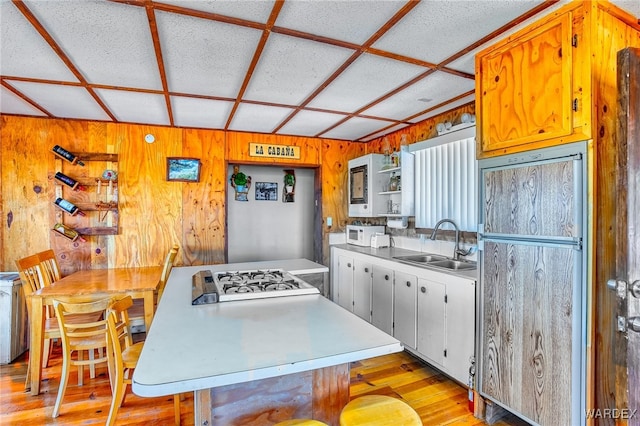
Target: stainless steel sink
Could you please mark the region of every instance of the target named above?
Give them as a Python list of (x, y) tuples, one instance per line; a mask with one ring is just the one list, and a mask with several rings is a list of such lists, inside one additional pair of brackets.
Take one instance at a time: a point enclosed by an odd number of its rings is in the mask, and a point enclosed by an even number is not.
[(446, 269), (453, 270), (465, 270), (476, 269), (476, 263), (474, 262), (458, 261), (450, 259), (445, 260), (430, 262), (427, 265), (429, 266)]
[(447, 257), (443, 256), (428, 254), (420, 254), (422, 255), (417, 255), (397, 256), (393, 258), (397, 260), (404, 261), (412, 263), (422, 263), (420, 264), (428, 263), (436, 261), (442, 261), (447, 260)]

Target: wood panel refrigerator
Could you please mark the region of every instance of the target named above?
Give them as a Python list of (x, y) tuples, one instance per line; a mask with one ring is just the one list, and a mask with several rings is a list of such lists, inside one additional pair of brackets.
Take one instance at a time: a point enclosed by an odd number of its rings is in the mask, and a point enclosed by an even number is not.
[(571, 426), (585, 423), (586, 338), (587, 334), (586, 307), (587, 288), (586, 259), (586, 143), (575, 143), (551, 148), (480, 160), (479, 255), (480, 277), (479, 294), (478, 375), (477, 388), (481, 395), (534, 424)]

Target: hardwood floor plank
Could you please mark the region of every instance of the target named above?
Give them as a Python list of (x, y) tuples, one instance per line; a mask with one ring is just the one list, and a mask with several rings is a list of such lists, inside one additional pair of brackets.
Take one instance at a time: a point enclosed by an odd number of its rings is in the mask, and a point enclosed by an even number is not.
[[(468, 410), (466, 389), (437, 370), (406, 352), (402, 352), (352, 363), (350, 367), (350, 399), (367, 394), (387, 395), (404, 400), (417, 411), (425, 425), (434, 426), (482, 426), (487, 424), (477, 418)], [(24, 392), (24, 384), (28, 354), (23, 355), (11, 364), (0, 366), (0, 426), (26, 424), (49, 425), (101, 425), (105, 422), (111, 401), (111, 392), (106, 369), (98, 369), (95, 379), (90, 379), (86, 370), (84, 386), (77, 386), (77, 372), (72, 371), (60, 414), (57, 419), (52, 419), (51, 414), (57, 393), (61, 368), (60, 348), (56, 346), (48, 368), (43, 369), (42, 393), (36, 397)], [(123, 406), (119, 410), (117, 424), (129, 426), (165, 425), (173, 423), (173, 397), (143, 398), (133, 395), (129, 389)], [(193, 403), (193, 394), (185, 394), (185, 399), (181, 403), (181, 420), (183, 425), (194, 426)], [(528, 424), (513, 415), (497, 421), (495, 426), (524, 426)]]

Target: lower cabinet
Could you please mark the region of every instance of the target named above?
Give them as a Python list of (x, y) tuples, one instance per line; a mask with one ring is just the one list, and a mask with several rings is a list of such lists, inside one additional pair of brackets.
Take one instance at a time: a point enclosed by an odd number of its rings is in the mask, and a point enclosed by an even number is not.
[(475, 355), (475, 328), (476, 280), (423, 268), (416, 267), (332, 246), (331, 262), (332, 266), (332, 297), (334, 301), (402, 342), (407, 349), (460, 382), (467, 384), (472, 359)]
[(417, 351), (428, 360), (453, 377), (464, 383), (468, 382), (469, 368), (475, 357), (475, 280), (468, 279), (442, 274), (435, 277), (418, 279), (418, 302)]
[(372, 289), (372, 315), (371, 324), (391, 335), (393, 334), (393, 307), (392, 302), (394, 289), (393, 284), (394, 270), (375, 265), (373, 266)]
[(367, 321), (371, 321), (371, 297), (372, 289), (371, 285), (372, 281), (372, 267), (370, 263), (364, 260), (355, 258), (351, 255), (339, 254), (331, 265), (337, 269), (337, 285), (333, 300), (346, 309), (354, 313)]
[(418, 313), (417, 299), (418, 279), (416, 275), (411, 274), (399, 271), (395, 271), (394, 281), (393, 308), (394, 315), (393, 336), (402, 342), (405, 346), (415, 350), (417, 347), (417, 335)]

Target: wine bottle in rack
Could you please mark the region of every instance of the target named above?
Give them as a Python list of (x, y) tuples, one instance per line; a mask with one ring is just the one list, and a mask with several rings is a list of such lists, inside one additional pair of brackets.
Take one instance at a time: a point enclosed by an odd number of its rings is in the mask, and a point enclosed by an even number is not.
[(57, 223), (53, 226), (53, 230), (59, 234), (72, 241), (81, 240), (79, 241), (85, 242), (86, 240), (75, 230), (61, 223)]
[(63, 148), (58, 145), (55, 145), (52, 149), (53, 152), (59, 157), (71, 163), (72, 164), (77, 164), (81, 166), (85, 165), (83, 162), (79, 160), (79, 157), (70, 152)]
[(65, 184), (70, 187), (74, 190), (84, 190), (85, 188), (79, 184), (79, 182), (64, 174), (60, 172), (57, 172), (54, 177), (59, 181)]
[(55, 200), (54, 204), (61, 209), (73, 216), (77, 214), (82, 215), (80, 216), (85, 216), (85, 215), (77, 206), (70, 202), (62, 198), (59, 197)]

